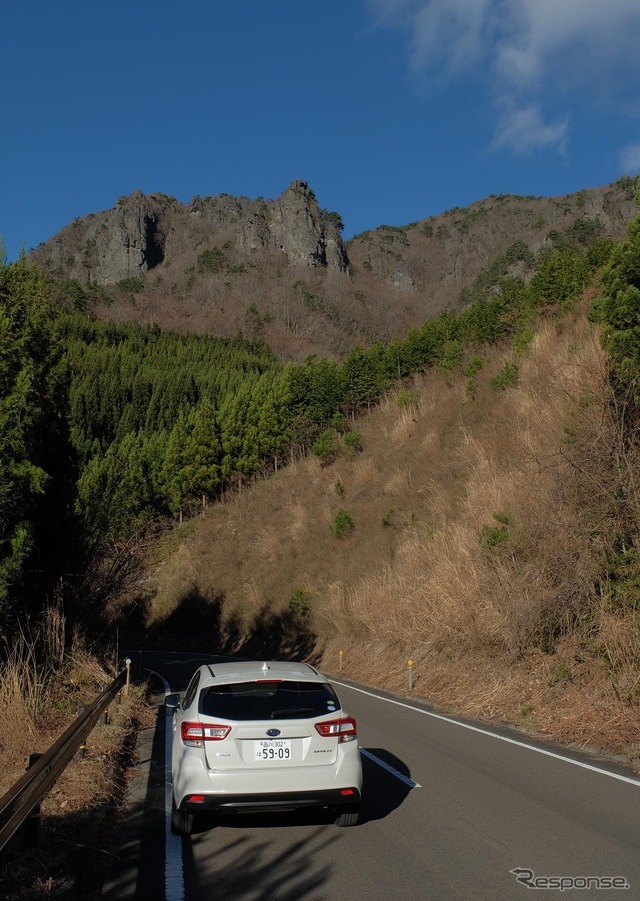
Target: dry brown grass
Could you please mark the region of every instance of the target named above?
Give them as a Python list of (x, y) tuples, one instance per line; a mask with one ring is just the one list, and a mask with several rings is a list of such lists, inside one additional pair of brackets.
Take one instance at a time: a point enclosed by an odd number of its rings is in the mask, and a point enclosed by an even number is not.
[[(454, 651), (450, 647), (434, 648), (431, 644), (407, 646), (401, 643), (363, 636), (331, 640), (324, 648), (322, 666), (326, 672), (347, 677), (406, 696), (425, 698), (438, 709), (483, 720), (512, 725), (531, 735), (541, 736), (575, 748), (613, 755), (640, 772), (640, 746), (637, 729), (637, 707), (621, 701), (612, 690), (606, 667), (597, 659), (585, 659), (584, 650), (576, 640), (566, 640), (553, 655), (534, 650), (515, 659), (479, 651)], [(408, 690), (408, 659), (412, 659), (413, 690)], [(339, 650), (343, 651), (341, 672), (339, 668)]]
[(602, 650), (606, 659), (617, 674), (617, 686), (619, 693), (627, 695), (637, 693), (640, 683), (640, 672), (638, 668), (638, 661), (640, 657), (640, 620), (637, 614), (624, 617), (602, 608), (598, 613), (596, 646)]
[[(79, 850), (98, 835), (98, 821), (115, 808), (121, 797), (120, 770), (127, 765), (128, 743), (137, 728), (151, 725), (152, 714), (145, 703), (145, 686), (131, 685), (129, 693), (120, 704), (111, 704), (107, 725), (97, 725), (87, 738), (85, 758), (72, 760), (45, 797), (41, 806), (40, 837), (38, 849), (21, 853), (7, 850), (0, 876), (0, 889), (5, 897), (21, 901), (37, 898), (60, 897), (60, 892), (69, 888), (73, 878)], [(65, 626), (58, 609), (45, 611), (43, 623), (49, 634), (19, 638), (0, 669), (0, 735), (5, 740), (1, 749), (3, 766), (0, 782), (0, 794), (4, 794), (25, 772), (30, 755), (45, 752), (60, 736), (76, 717), (79, 705), (90, 703), (115, 674), (105, 667), (76, 640), (71, 651), (64, 654), (61, 641)]]
[(41, 741), (42, 726), (49, 720), (56, 678), (63, 668), (65, 623), (59, 605), (45, 610), (39, 623), (28, 633), (21, 630), (10, 646), (5, 636), (4, 656), (0, 664), (0, 751), (4, 762), (3, 773), (0, 777), (0, 791), (12, 783), (24, 769), (24, 762), (34, 750), (33, 745)]
[[(311, 456), (216, 508), (191, 528), (181, 545), (155, 573), (151, 621), (179, 605), (189, 585), (203, 598), (223, 598), (225, 610), (249, 612), (265, 608), (284, 610), (295, 591), (304, 586), (314, 601), (309, 627), (329, 649), (341, 643), (353, 653), (357, 641), (369, 650), (351, 661), (353, 676), (385, 685), (370, 664), (378, 645), (390, 654), (388, 687), (402, 687), (406, 657), (429, 661), (429, 679), (422, 676), (416, 689), (438, 703), (474, 714), (516, 722), (569, 740), (574, 710), (593, 705), (575, 727), (576, 739), (616, 747), (615, 728), (628, 735), (626, 703), (637, 713), (638, 626), (600, 599), (596, 590), (605, 555), (620, 530), (615, 505), (622, 476), (628, 484), (636, 471), (625, 477), (616, 449), (615, 421), (610, 414), (606, 362), (594, 329), (579, 312), (561, 322), (542, 323), (520, 365), (518, 386), (504, 392), (491, 389), (490, 380), (510, 357), (509, 348), (488, 353), (473, 399), (466, 394), (463, 376), (431, 372), (413, 382), (411, 405), (397, 403), (392, 393), (357, 424), (365, 450), (324, 467)], [(548, 685), (564, 636), (574, 636), (572, 655), (585, 661), (570, 668), (582, 675)], [(356, 526), (350, 535), (337, 540), (330, 529), (338, 509), (347, 509)], [(536, 714), (520, 715), (532, 705)]]
[[(392, 565), (373, 567), (365, 577), (349, 586), (336, 603), (336, 592), (327, 598), (323, 615), (337, 629), (355, 621), (372, 634), (395, 637), (408, 644), (428, 640), (437, 643), (457, 642), (466, 647), (497, 647), (514, 654), (562, 588), (567, 559), (572, 560), (572, 590), (584, 591), (595, 563), (579, 513), (561, 499), (569, 465), (562, 461), (562, 423), (573, 400), (593, 390), (591, 374), (599, 369), (600, 350), (587, 331), (581, 337), (580, 354), (568, 348), (577, 341), (573, 332), (562, 342), (549, 324), (538, 334), (522, 370), (518, 389), (484, 398), (492, 407), (481, 430), (460, 418), (452, 441), (452, 421), (431, 403), (428, 408), (431, 444), (435, 422), (440, 424), (440, 441), (450, 459), (436, 461), (434, 477), (424, 488), (411, 490), (422, 474), (418, 465), (395, 471), (383, 482), (383, 493), (398, 498), (412, 494), (414, 503), (421, 502), (424, 520), (413, 524), (397, 544)], [(510, 537), (504, 548), (489, 553), (479, 540), (482, 528), (497, 528), (496, 515), (508, 517)], [(419, 408), (409, 415), (407, 409), (398, 410), (394, 420), (403, 429), (421, 427)], [(357, 485), (364, 464), (353, 473)], [(393, 424), (387, 434), (395, 436)], [(394, 412), (390, 403), (385, 413)]]
[[(107, 672), (94, 656), (79, 644), (63, 658), (61, 666), (54, 670), (42, 662), (40, 650), (32, 643), (20, 640), (0, 668), (0, 751), (3, 757), (3, 769), (0, 778), (0, 791), (6, 791), (24, 772), (30, 754), (44, 752), (74, 719), (80, 706), (89, 702), (112, 680), (114, 673)], [(118, 711), (118, 721), (122, 720), (122, 711)]]

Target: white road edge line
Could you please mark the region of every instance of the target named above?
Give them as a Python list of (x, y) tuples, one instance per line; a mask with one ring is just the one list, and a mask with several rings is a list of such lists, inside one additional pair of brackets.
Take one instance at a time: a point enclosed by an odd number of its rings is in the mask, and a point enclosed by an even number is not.
[(330, 681), (340, 686), (360, 693), (416, 712), (504, 742), (515, 745), (558, 760), (601, 774), (620, 781), (640, 787), (640, 779), (634, 779), (545, 749), (474, 726), (464, 723), (452, 718), (416, 707), (410, 704), (382, 696), (373, 692), (358, 688), (330, 677)]
[[(171, 832), (171, 816), (172, 796), (173, 792), (171, 770), (172, 742), (173, 738), (172, 727), (172, 721), (173, 711), (166, 709), (165, 735), (165, 759), (164, 768), (165, 776), (164, 780), (165, 792), (165, 901), (185, 901), (185, 891), (182, 852), (182, 842), (181, 837)], [(171, 693), (170, 685), (164, 677), (159, 673), (146, 669), (162, 681), (165, 691), (165, 697)]]
[(360, 749), (360, 753), (375, 763), (406, 784), (411, 788), (421, 788), (422, 786), (400, 771), (387, 763), (369, 751), (361, 747)]

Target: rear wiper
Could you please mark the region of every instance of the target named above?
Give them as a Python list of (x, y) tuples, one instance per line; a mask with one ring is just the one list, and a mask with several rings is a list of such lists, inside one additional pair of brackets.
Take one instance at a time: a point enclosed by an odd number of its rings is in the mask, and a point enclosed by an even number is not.
[(272, 711), (271, 716), (272, 719), (277, 717), (290, 716), (294, 716), (306, 713), (314, 712), (314, 708), (308, 707), (301, 707), (299, 708), (282, 708)]

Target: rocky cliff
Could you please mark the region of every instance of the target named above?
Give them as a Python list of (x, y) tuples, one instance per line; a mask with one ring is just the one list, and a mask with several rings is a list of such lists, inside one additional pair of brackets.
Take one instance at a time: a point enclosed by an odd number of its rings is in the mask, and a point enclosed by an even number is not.
[(528, 279), (538, 254), (568, 245), (582, 252), (596, 239), (623, 237), (629, 221), (637, 214), (634, 179), (624, 178), (611, 185), (551, 198), (494, 194), (465, 208), (456, 208), (403, 226), (381, 226), (343, 243), (341, 215), (321, 209), (308, 183), (296, 179), (277, 199), (220, 196), (195, 197), (186, 205), (164, 194), (143, 195), (140, 191), (119, 199), (113, 209), (79, 218), (32, 253), (32, 259), (47, 272), (73, 286), (73, 302), (91, 302), (97, 314), (185, 331), (252, 337), (268, 341), (280, 357), (299, 359), (310, 353), (342, 355), (356, 343), (367, 345), (376, 340), (387, 341), (442, 310), (466, 303), (480, 280), (484, 286), (509, 273)]
[(163, 194), (145, 195), (139, 191), (119, 199), (113, 209), (78, 219), (33, 252), (33, 259), (50, 271), (81, 282), (105, 285), (143, 276), (164, 262), (207, 243), (225, 243), (231, 236), (237, 252), (249, 260), (259, 259), (263, 251), (281, 252), (289, 262), (309, 266), (321, 266), (341, 272), (348, 270), (348, 260), (337, 224), (321, 210), (313, 192), (305, 182), (297, 179), (279, 198), (268, 202), (227, 196), (195, 197), (187, 206)]

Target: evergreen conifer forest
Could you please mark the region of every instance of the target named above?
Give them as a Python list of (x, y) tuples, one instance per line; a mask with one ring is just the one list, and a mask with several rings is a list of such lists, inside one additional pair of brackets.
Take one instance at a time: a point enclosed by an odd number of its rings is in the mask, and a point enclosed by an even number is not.
[[(505, 275), (507, 259), (495, 261), (491, 275), (477, 279), (460, 314), (444, 313), (386, 345), (354, 348), (344, 360), (309, 358), (303, 363), (281, 364), (267, 346), (254, 340), (179, 335), (153, 328), (107, 323), (58, 300), (61, 287), (22, 257), (16, 262), (0, 264), (0, 622), (6, 631), (17, 618), (36, 614), (59, 587), (75, 611), (101, 612), (78, 599), (78, 592), (87, 591), (86, 573), (96, 571), (153, 522), (168, 522), (218, 499), (258, 474), (266, 475), (300, 453), (331, 454), (332, 441), (350, 430), (350, 420), (414, 373), (434, 367), (447, 371), (466, 366), (473, 381), (469, 358), (477, 359), (485, 346), (510, 340), (513, 356), (493, 385), (498, 390), (517, 384), (518, 368), (538, 316), (562, 316), (591, 285), (597, 288), (591, 316), (603, 322), (603, 340), (611, 358), (611, 370), (625, 423), (635, 422), (640, 334), (640, 219), (634, 220), (620, 245), (594, 235), (571, 244), (543, 249), (535, 260), (511, 249), (530, 269), (528, 280)], [(627, 538), (635, 555), (635, 529), (630, 523)]]

